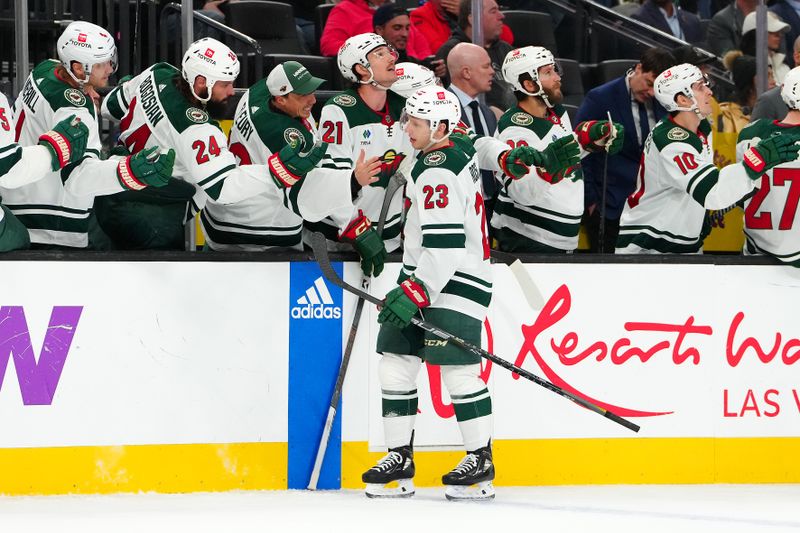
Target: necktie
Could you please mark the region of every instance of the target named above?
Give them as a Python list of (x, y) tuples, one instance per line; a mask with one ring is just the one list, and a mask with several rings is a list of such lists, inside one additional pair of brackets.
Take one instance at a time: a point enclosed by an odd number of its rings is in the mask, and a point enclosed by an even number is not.
[(471, 109), (473, 128), (477, 134), (482, 135), (486, 135), (481, 119), (481, 116), (478, 101), (473, 101), (468, 104)]
[(650, 131), (647, 109), (644, 103), (638, 102), (640, 127), (641, 129), (640, 145), (643, 145)]

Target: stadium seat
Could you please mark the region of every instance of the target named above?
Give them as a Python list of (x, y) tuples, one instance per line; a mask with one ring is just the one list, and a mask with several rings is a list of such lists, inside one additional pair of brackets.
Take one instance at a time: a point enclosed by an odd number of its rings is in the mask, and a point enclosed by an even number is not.
[(556, 59), (562, 70), (561, 77), (561, 88), (564, 98), (563, 103), (578, 106), (582, 103), (584, 95), (584, 88), (581, 75), (580, 67), (577, 61), (569, 59)]
[(228, 25), (258, 41), (264, 54), (279, 53), (302, 53), (303, 49), (297, 34), (292, 6), (288, 4), (263, 0), (241, 0), (234, 2), (229, 2), (227, 6), (227, 17)]
[(573, 128), (576, 126), (575, 119), (578, 109), (578, 105), (564, 104), (564, 108), (566, 109), (571, 124)]
[(315, 19), (314, 19), (317, 42), (321, 39), (325, 24), (330, 13), (334, 6), (334, 4), (320, 4), (315, 9)]
[(548, 49), (556, 56), (558, 55), (556, 40), (551, 15), (539, 12), (511, 10), (513, 11), (503, 11), (505, 17), (504, 21), (511, 29), (514, 35), (514, 47), (521, 47), (531, 45), (542, 46)]
[(329, 57), (289, 54), (271, 54), (265, 57), (265, 71), (268, 72), (276, 65), (291, 60), (301, 63), (314, 76), (325, 80), (325, 83), (320, 86), (321, 90), (342, 90), (344, 81), (338, 70), (335, 58)]
[(598, 78), (598, 82), (602, 84), (619, 77), (623, 75), (631, 68), (635, 66), (638, 62), (636, 59), (615, 59), (600, 62), (597, 67)]

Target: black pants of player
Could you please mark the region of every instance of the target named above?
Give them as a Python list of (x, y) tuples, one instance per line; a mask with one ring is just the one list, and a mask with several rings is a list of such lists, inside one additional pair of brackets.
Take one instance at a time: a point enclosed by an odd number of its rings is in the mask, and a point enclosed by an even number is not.
[(605, 219), (603, 246), (602, 251), (600, 245), (600, 209), (595, 209), (592, 214), (585, 217), (584, 221), (590, 248), (589, 253), (614, 253), (620, 224), (620, 219)]

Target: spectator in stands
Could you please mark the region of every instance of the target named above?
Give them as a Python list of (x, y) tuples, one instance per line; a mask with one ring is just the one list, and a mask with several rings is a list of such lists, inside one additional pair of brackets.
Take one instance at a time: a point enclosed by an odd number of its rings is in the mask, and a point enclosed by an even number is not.
[[(789, 30), (789, 25), (784, 22), (774, 12), (768, 12), (767, 23), (767, 29), (768, 33), (767, 38), (768, 56), (769, 64), (772, 68), (776, 83), (781, 84), (785, 76), (791, 68), (784, 62), (786, 55), (780, 51), (783, 34)], [(747, 15), (743, 23), (741, 43), (741, 49), (743, 53), (747, 55), (756, 56), (756, 13), (755, 11)]]
[(708, 25), (707, 34), (707, 43), (706, 48), (718, 56), (722, 56), (730, 50), (739, 49), (743, 24), (745, 17), (755, 10), (759, 0), (736, 0), (715, 14)]
[[(495, 0), (483, 0), (482, 26), (484, 42), (484, 46), (492, 62), (492, 66), (495, 72), (495, 77), (491, 90), (486, 96), (487, 105), (494, 107), (495, 114), (498, 116), (511, 106), (515, 105), (515, 99), (509, 84), (503, 79), (501, 68), (506, 55), (512, 50), (512, 46), (499, 38), (502, 30), (502, 22), (504, 17)], [(454, 29), (449, 40), (436, 52), (436, 59), (447, 59), (450, 52), (459, 42), (471, 42), (472, 25), (471, 0), (461, 0), (458, 22), (458, 27)], [(450, 81), (448, 75), (443, 80), (446, 87)]]
[[(448, 40), (453, 30), (457, 27), (460, 0), (427, 0), (422, 6), (411, 11), (410, 16), (411, 23), (419, 32), (423, 34), (431, 49), (435, 52)], [(513, 35), (509, 27), (503, 23), (500, 39), (513, 45)], [(522, 9), (515, 5), (512, 9)], [(509, 4), (508, 0), (503, 4)]]
[(632, 17), (657, 29), (690, 43), (697, 44), (705, 42), (705, 35), (700, 20), (697, 16), (674, 5), (673, 0), (646, 0), (639, 9)]
[[(781, 85), (777, 85), (776, 87), (768, 90), (761, 94), (757, 99), (751, 115), (751, 120), (753, 121), (764, 118), (771, 120), (781, 120), (788, 112), (788, 108), (781, 95)], [(793, 52), (793, 59), (795, 64), (800, 64), (800, 36), (794, 41)]]
[[(479, 135), (493, 136), (497, 126), (497, 118), (490, 108), (478, 101), (479, 95), (488, 93), (491, 89), (495, 72), (490, 57), (485, 49), (472, 43), (459, 43), (453, 48), (448, 56), (447, 68), (450, 73), (451, 83), (447, 88), (456, 95), (461, 105), (462, 120), (467, 124)], [(487, 221), (491, 219), (498, 189), (493, 172), (482, 170), (482, 188)]]
[(640, 9), (641, 5), (640, 0), (622, 0), (619, 4), (613, 7), (612, 6), (612, 10), (623, 15), (627, 17), (631, 17)]
[(446, 70), (444, 60), (435, 60), (431, 57), (422, 60), (408, 56), (407, 47), (410, 29), (410, 22), (407, 10), (393, 3), (388, 3), (378, 8), (373, 16), (373, 22), (374, 32), (384, 38), (388, 44), (394, 47), (398, 55), (397, 62), (406, 62), (410, 61), (419, 64), (424, 64), (436, 73), (437, 77), (445, 76)]
[[(788, 30), (784, 33), (785, 45), (786, 50), (792, 49), (793, 44), (800, 35), (800, 16), (795, 7), (796, 3), (792, 0), (778, 0), (768, 9), (780, 17), (781, 20), (789, 25)], [(792, 64), (787, 62), (790, 67), (798, 64), (796, 63)]]
[[(625, 75), (589, 91), (575, 118), (577, 123), (588, 120), (606, 119), (609, 111), (613, 121), (623, 124), (627, 133), (621, 151), (613, 156), (608, 156), (607, 166), (604, 153), (591, 154), (583, 159), (585, 202), (585, 222), (591, 252), (613, 253), (619, 228), (619, 220), (627, 197), (634, 191), (644, 142), (652, 128), (666, 113), (654, 98), (653, 82), (657, 75), (671, 66), (674, 60), (670, 53), (660, 48), (651, 48), (644, 52), (639, 62)], [(604, 237), (602, 243), (599, 239), (604, 168), (607, 173), (606, 180)]]
[[(323, 56), (336, 56), (340, 48), (349, 37), (360, 34), (373, 32), (373, 17), (377, 9), (388, 1), (385, 0), (341, 0), (331, 11), (325, 24), (320, 41), (320, 51)], [(406, 50), (408, 55), (417, 59), (423, 59), (434, 53), (422, 35), (413, 28), (410, 28)]]

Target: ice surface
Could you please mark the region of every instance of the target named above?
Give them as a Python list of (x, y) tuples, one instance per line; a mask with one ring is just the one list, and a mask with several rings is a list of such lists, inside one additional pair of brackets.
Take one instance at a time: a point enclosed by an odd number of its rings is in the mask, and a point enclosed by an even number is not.
[(447, 502), (442, 488), (418, 489), (413, 499), (369, 500), (359, 491), (267, 491), (183, 494), (127, 494), (102, 496), (0, 497), (0, 532), (135, 532), (139, 533), (168, 532), (303, 531), (393, 533), (455, 533), (523, 531), (548, 532), (681, 533), (702, 532), (747, 533), (800, 531), (800, 485), (675, 485), (518, 487), (498, 487), (496, 500), (488, 502)]

